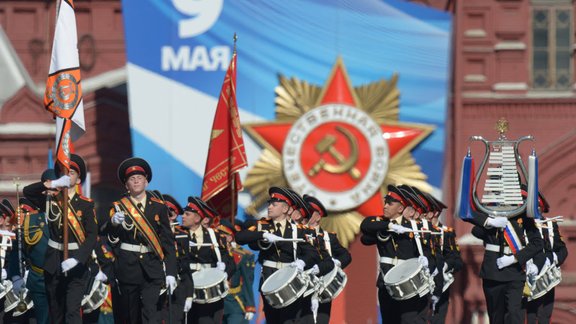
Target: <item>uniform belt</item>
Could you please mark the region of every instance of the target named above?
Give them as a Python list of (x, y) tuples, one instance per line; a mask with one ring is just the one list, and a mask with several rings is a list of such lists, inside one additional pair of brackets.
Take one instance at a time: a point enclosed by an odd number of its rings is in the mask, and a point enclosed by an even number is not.
[[(485, 250), (498, 253), (500, 252), (500, 247), (499, 245), (491, 244), (486, 244), (485, 246)], [(506, 254), (512, 254), (512, 252), (509, 246), (505, 246), (503, 249), (503, 253)]]
[(242, 287), (241, 283), (239, 286), (235, 287), (230, 287), (229, 290), (229, 294), (237, 294), (241, 292)]
[(280, 262), (268, 260), (264, 260), (264, 261), (262, 264), (263, 266), (277, 269), (281, 269), (290, 265), (292, 263)]
[(393, 265), (395, 265), (403, 263), (406, 260), (402, 259), (386, 257), (380, 257), (379, 259), (380, 263), (388, 264)]
[[(63, 251), (63, 244), (61, 243), (56, 242), (51, 239), (49, 239), (48, 242), (48, 246), (58, 250)], [(68, 250), (78, 250), (79, 248), (79, 247), (78, 243), (74, 242), (70, 242), (69, 244), (68, 242)]]
[(212, 264), (208, 263), (190, 263), (189, 267), (190, 267), (191, 270), (198, 270), (210, 268), (213, 268)]
[(149, 253), (153, 251), (145, 245), (138, 245), (126, 243), (121, 243), (120, 248), (122, 250), (133, 252), (145, 253)]
[(42, 275), (44, 274), (44, 270), (40, 267), (38, 267), (32, 264), (30, 264), (30, 267), (32, 271), (38, 274)]

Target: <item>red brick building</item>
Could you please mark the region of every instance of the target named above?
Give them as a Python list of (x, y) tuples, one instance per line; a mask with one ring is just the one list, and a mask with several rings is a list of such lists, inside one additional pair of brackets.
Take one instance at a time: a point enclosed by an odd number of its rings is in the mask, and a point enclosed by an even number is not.
[[(526, 155), (533, 146), (540, 158), (540, 187), (552, 206), (550, 215), (564, 215), (561, 231), (570, 251), (574, 251), (576, 236), (575, 206), (576, 176), (573, 172), (576, 162), (576, 109), (574, 43), (574, 3), (568, 0), (419, 0), (423, 4), (453, 13), (453, 64), (445, 172), (444, 201), (453, 203), (457, 184), (451, 179), (457, 179), (470, 135), (481, 135), (489, 139), (498, 137), (493, 125), (503, 116), (510, 122), (509, 139), (531, 134), (537, 139), (533, 144), (525, 143), (521, 149)], [(22, 185), (35, 181), (47, 165), (47, 151), (53, 144), (55, 126), (49, 115), (42, 107), (45, 77), (48, 70), (55, 18), (55, 1), (0, 1), (0, 197), (14, 198), (15, 194), (14, 177), (19, 177)], [(121, 4), (119, 0), (75, 1), (77, 16), (86, 123), (90, 131), (75, 144), (76, 151), (86, 158), (91, 173), (92, 196), (104, 206), (121, 189), (116, 179), (116, 168), (120, 161), (131, 155), (131, 147), (126, 88), (124, 40)], [(462, 248), (462, 254), (467, 266), (454, 285), (450, 313), (450, 323), (480, 323), (486, 321), (484, 299), (477, 273), (482, 259), (482, 248), (469, 234), (470, 226), (447, 215), (446, 222), (456, 228)], [(554, 322), (567, 323), (576, 319), (576, 297), (571, 292), (576, 281), (576, 263), (570, 257), (563, 267), (563, 281), (557, 289)], [(476, 159), (482, 158), (479, 147), (472, 146)]]

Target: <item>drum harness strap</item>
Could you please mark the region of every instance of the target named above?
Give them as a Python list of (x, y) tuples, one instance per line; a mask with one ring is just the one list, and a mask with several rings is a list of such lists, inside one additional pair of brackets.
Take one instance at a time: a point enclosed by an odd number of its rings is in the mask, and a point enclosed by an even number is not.
[(322, 231), (325, 245), (327, 251), (332, 258), (331, 244), (330, 241), (329, 234), (328, 232), (322, 229), (319, 229)]
[(414, 236), (419, 254), (420, 256), (424, 256), (420, 238), (420, 233), (419, 235), (417, 224), (415, 220), (410, 220), (412, 228), (414, 231)]
[(216, 239), (215, 233), (214, 229), (210, 228), (207, 228), (210, 238), (214, 247), (214, 251), (216, 255), (218, 262), (221, 262), (221, 253), (220, 253), (218, 241)]

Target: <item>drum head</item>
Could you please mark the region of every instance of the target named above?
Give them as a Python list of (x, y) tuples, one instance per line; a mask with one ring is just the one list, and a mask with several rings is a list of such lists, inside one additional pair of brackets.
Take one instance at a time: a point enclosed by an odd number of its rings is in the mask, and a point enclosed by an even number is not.
[(278, 270), (268, 277), (261, 287), (262, 292), (273, 292), (285, 286), (289, 283), (296, 277), (298, 272), (297, 268), (288, 266)]
[(405, 282), (411, 278), (420, 271), (422, 267), (417, 258), (413, 258), (405, 261), (395, 266), (385, 274), (384, 281), (387, 284), (397, 284)]
[(192, 274), (194, 284), (194, 288), (201, 289), (211, 287), (226, 279), (226, 273), (222, 271), (215, 268), (209, 268), (207, 269), (202, 269)]

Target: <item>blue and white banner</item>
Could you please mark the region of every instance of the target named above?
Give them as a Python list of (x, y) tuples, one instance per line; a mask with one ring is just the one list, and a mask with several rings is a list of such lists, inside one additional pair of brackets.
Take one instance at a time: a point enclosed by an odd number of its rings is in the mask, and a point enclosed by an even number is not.
[[(183, 204), (187, 196), (200, 194), (213, 117), (225, 72), (233, 51), (233, 34), (238, 34), (237, 98), (242, 123), (273, 120), (275, 108), (275, 89), (278, 85), (278, 76), (295, 77), (317, 85), (323, 85), (337, 57), (341, 56), (354, 87), (390, 77), (395, 73), (399, 74), (398, 88), (400, 92), (400, 121), (434, 125), (435, 131), (411, 152), (432, 186), (440, 188), (442, 179), (447, 98), (449, 80), (451, 19), (449, 14), (422, 5), (400, 0), (252, 0), (248, 1), (216, 0), (123, 0), (128, 64), (128, 81), (131, 129), (134, 155), (144, 158), (152, 165), (154, 176), (150, 187), (171, 194)], [(261, 148), (245, 135), (249, 167), (260, 157)], [(240, 200), (240, 206), (248, 204), (249, 197), (246, 193)]]

